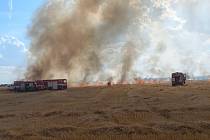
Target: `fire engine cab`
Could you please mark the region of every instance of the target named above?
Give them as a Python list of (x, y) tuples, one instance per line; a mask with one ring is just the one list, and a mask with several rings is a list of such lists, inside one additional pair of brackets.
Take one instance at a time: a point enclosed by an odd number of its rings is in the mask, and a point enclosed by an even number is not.
[(185, 85), (186, 81), (186, 74), (181, 73), (179, 72), (175, 72), (177, 73), (172, 73), (172, 86), (177, 86), (181, 85), (181, 86)]
[(19, 92), (30, 91), (35, 91), (36, 89), (36, 83), (33, 81), (15, 81), (14, 83), (14, 87), (13, 87), (15, 91)]

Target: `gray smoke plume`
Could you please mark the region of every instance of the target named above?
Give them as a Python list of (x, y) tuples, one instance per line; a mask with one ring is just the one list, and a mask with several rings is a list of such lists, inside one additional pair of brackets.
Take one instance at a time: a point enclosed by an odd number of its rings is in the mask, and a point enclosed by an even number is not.
[[(207, 62), (210, 58), (209, 52), (210, 36), (204, 31), (210, 31), (206, 17), (208, 12), (203, 12), (199, 10), (204, 6), (205, 11), (208, 11), (210, 4), (207, 8), (208, 0), (195, 0), (191, 1), (183, 0), (179, 0), (175, 1), (171, 0), (49, 0), (39, 9), (34, 17), (28, 33), (31, 41), (29, 65), (24, 78), (29, 79), (62, 78), (67, 78), (72, 82), (87, 82), (106, 81), (123, 82), (134, 78), (163, 77), (168, 77), (173, 72), (179, 71), (188, 73), (190, 75), (210, 75), (210, 66)], [(192, 17), (197, 17), (199, 22)], [(188, 3), (194, 5), (189, 7)], [(205, 23), (203, 27), (201, 23)], [(188, 12), (195, 11), (196, 13)]]
[(137, 50), (136, 52), (135, 47), (133, 43), (131, 42), (127, 42), (124, 47), (123, 50), (122, 68), (121, 77), (121, 83), (125, 82), (129, 77), (128, 77), (133, 65), (137, 57)]
[[(92, 77), (91, 76), (103, 71), (102, 64), (107, 62), (101, 62), (101, 51), (105, 48), (101, 48), (106, 44), (111, 43), (120, 38), (123, 33), (127, 32), (129, 28), (141, 14), (140, 5), (136, 6), (137, 0), (77, 0), (73, 10), (68, 10), (69, 6), (67, 1), (52, 1), (48, 2), (40, 8), (33, 21), (29, 31), (29, 35), (31, 39), (31, 47), (30, 51), (34, 61), (29, 66), (26, 75), (26, 79), (34, 79), (51, 78), (56, 77), (56, 73), (67, 74), (70, 80), (75, 74), (80, 76), (80, 80), (85, 81), (90, 81)], [(126, 55), (133, 55), (129, 53), (125, 55), (130, 59), (126, 63), (126, 69), (121, 73), (125, 79), (126, 74), (130, 69), (132, 62), (131, 57)]]

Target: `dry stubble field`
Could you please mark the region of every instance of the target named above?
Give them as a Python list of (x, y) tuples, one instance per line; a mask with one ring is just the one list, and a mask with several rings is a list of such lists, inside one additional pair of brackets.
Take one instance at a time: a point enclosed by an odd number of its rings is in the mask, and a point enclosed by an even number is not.
[(15, 140), (82, 140), (138, 140), (210, 140), (210, 83), (206, 82), (194, 82), (182, 87), (172, 87), (166, 84), (158, 85), (118, 85), (111, 87), (99, 87), (77, 88), (71, 88), (66, 91), (45, 91), (29, 93), (14, 93), (0, 88), (0, 140), (14, 139)]

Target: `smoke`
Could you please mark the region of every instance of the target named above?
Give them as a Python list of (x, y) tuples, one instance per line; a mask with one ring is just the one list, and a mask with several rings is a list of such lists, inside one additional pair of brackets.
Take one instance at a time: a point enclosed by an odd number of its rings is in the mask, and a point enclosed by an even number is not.
[[(106, 44), (112, 43), (118, 39), (123, 38), (123, 33), (127, 32), (129, 28), (141, 14), (140, 7), (135, 5), (136, 0), (117, 0), (113, 1), (109, 0), (78, 0), (72, 12), (65, 9), (67, 13), (64, 13), (64, 5), (69, 3), (65, 1), (54, 1), (50, 3), (46, 3), (37, 13), (33, 21), (29, 31), (29, 35), (31, 38), (31, 52), (34, 62), (30, 65), (26, 74), (26, 79), (32, 79), (51, 78), (56, 77), (56, 73), (66, 74), (69, 78), (75, 81), (91, 81), (96, 74), (103, 71), (102, 66), (105, 62), (101, 62), (101, 54)], [(73, 77), (80, 77), (78, 78)]]
[(122, 66), (121, 81), (122, 82), (123, 82), (129, 79), (129, 73), (132, 69), (132, 65), (133, 66), (135, 61), (137, 57), (137, 50), (136, 52), (135, 47), (133, 43), (131, 42), (127, 42), (124, 47), (123, 50), (124, 48), (123, 53)]
[[(188, 14), (192, 7), (187, 6), (187, 0), (179, 0), (175, 1), (171, 0), (74, 0), (49, 0), (39, 9), (34, 17), (28, 33), (31, 41), (29, 65), (25, 75), (26, 79), (34, 79), (59, 78), (63, 77), (68, 78), (70, 82), (84, 82), (107, 81), (119, 81), (121, 82), (139, 77), (143, 78), (152, 77), (166, 77), (170, 76), (172, 72), (181, 71), (194, 75), (206, 75), (210, 74), (210, 66), (205, 62), (210, 58), (206, 49), (209, 44), (210, 36), (203, 33), (198, 33), (199, 27), (195, 31), (191, 29), (190, 25), (187, 21), (192, 21), (192, 14)], [(194, 4), (198, 0), (194, 0), (190, 2), (196, 9), (200, 9)], [(195, 15), (199, 16), (200, 11)], [(193, 23), (191, 27), (196, 27)], [(182, 9), (188, 9), (185, 11)]]

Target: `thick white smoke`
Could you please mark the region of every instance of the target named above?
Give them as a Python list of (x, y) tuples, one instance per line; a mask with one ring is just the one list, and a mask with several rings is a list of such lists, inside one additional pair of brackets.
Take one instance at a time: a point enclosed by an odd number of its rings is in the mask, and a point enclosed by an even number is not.
[[(210, 74), (210, 65), (207, 61), (210, 57), (209, 41), (210, 35), (209, 36), (210, 31), (206, 25), (210, 24), (210, 20), (206, 20), (210, 17), (207, 14), (210, 7), (207, 0), (178, 0), (174, 1), (166, 0), (156, 1), (155, 6), (157, 7), (161, 7), (162, 11), (159, 17), (153, 15), (150, 24), (147, 24), (143, 30), (149, 34), (149, 44), (146, 50), (139, 58), (137, 62), (139, 75), (140, 76), (144, 75), (144, 77), (169, 77), (172, 72), (176, 71), (180, 71), (185, 72), (192, 76), (204, 76)], [(160, 52), (158, 48), (162, 48)]]

